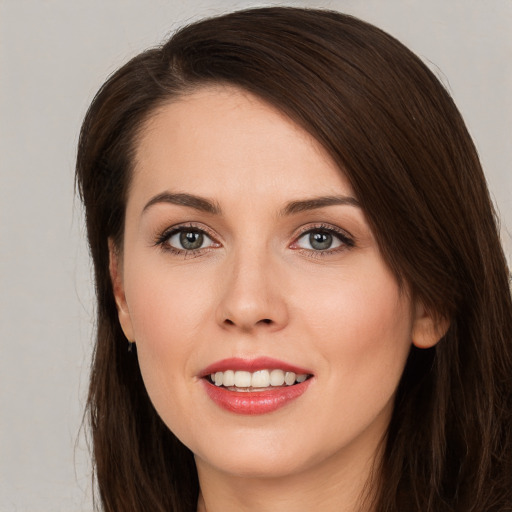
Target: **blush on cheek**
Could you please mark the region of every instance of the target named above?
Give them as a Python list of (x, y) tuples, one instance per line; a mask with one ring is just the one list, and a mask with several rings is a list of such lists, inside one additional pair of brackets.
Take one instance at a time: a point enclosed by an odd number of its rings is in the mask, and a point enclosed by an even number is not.
[[(353, 284), (345, 281), (343, 289), (338, 287), (337, 300), (323, 301), (327, 308), (312, 311), (313, 318), (323, 318), (324, 343), (333, 345), (326, 349), (345, 367), (345, 372), (358, 380), (361, 375), (368, 374), (381, 378), (390, 373), (395, 377), (401, 375), (411, 344), (412, 319), (409, 302), (401, 293), (395, 280), (390, 273), (381, 273), (379, 280), (368, 280), (361, 283), (361, 279), (356, 278)], [(332, 330), (337, 330), (337, 335), (333, 336)]]

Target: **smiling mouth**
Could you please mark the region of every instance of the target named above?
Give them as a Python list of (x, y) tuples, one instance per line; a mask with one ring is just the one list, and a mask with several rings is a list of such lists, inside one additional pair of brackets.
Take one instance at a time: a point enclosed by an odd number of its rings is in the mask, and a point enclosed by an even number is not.
[(277, 388), (290, 387), (304, 382), (313, 376), (305, 373), (297, 374), (291, 371), (286, 371), (279, 369), (264, 369), (253, 372), (237, 370), (231, 370), (219, 371), (208, 375), (204, 378), (211, 384), (231, 391), (240, 392), (250, 392), (267, 391)]

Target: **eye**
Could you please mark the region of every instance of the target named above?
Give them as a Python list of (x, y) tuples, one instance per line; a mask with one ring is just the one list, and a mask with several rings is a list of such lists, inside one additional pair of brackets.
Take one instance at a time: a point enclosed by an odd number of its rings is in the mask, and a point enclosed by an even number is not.
[(328, 231), (322, 230), (316, 230), (305, 233), (297, 241), (298, 247), (311, 250), (322, 251), (339, 247), (341, 245), (341, 241)]
[(350, 238), (342, 233), (330, 228), (320, 227), (318, 228), (310, 229), (301, 235), (292, 246), (294, 248), (298, 248), (316, 252), (331, 251), (344, 247), (352, 247), (354, 244)]
[(163, 233), (156, 241), (157, 245), (161, 245), (163, 249), (182, 254), (192, 254), (196, 251), (213, 247), (217, 247), (220, 245), (212, 239), (204, 230), (189, 226), (183, 226), (179, 227), (173, 228)]
[(188, 229), (182, 229), (169, 236), (167, 240), (167, 244), (177, 249), (186, 250), (195, 250), (204, 248), (208, 246), (212, 245), (213, 241), (203, 231)]

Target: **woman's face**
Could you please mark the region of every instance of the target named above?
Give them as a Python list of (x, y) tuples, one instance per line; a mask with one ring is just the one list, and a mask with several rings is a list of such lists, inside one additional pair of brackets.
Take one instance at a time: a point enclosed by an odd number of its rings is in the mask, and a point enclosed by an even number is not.
[(356, 460), (370, 461), (388, 425), (394, 396), (421, 312), (400, 288), (384, 261), (350, 184), (320, 145), (308, 134), (263, 101), (235, 88), (208, 87), (163, 106), (146, 124), (137, 147), (135, 169), (128, 197), (123, 252), (118, 258), (112, 250), (111, 268), (120, 320), (127, 337), (136, 341), (140, 367), (149, 396), (163, 421), (195, 455), (199, 467), (245, 476), (279, 476)]

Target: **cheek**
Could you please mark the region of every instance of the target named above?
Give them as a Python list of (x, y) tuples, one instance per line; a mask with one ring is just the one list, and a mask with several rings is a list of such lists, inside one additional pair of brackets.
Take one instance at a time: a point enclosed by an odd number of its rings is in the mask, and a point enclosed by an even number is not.
[[(357, 267), (351, 267), (350, 272), (340, 274), (339, 279), (320, 282), (306, 294), (303, 289), (299, 294), (309, 299), (299, 314), (303, 319), (302, 328), (310, 340), (314, 340), (318, 366), (318, 384), (322, 391), (323, 406), (316, 416), (326, 425), (324, 433), (326, 439), (332, 439), (334, 444), (347, 443), (365, 430), (377, 439), (387, 427), (392, 412), (393, 398), (404, 368), (411, 344), (410, 338), (412, 325), (410, 303), (405, 294), (401, 293), (393, 276), (380, 263), (375, 272), (371, 272), (373, 266), (365, 267), (368, 272), (359, 272)], [(312, 417), (310, 428), (315, 430), (317, 423)]]
[(126, 294), (137, 343), (151, 346), (154, 350), (163, 351), (169, 346), (173, 346), (172, 341), (177, 338), (180, 340), (179, 346), (185, 351), (188, 347), (188, 342), (194, 341), (195, 336), (204, 326), (205, 316), (208, 312), (208, 304), (212, 301), (208, 294), (211, 288), (203, 277), (193, 278), (168, 267), (156, 258), (152, 258), (147, 262), (137, 265), (138, 261), (134, 259), (132, 266), (131, 278), (126, 283)]
[(209, 315), (207, 304), (210, 300), (205, 293), (197, 293), (197, 282), (180, 282), (180, 277), (159, 265), (137, 265), (137, 271), (130, 274), (132, 278), (126, 282), (126, 294), (130, 312), (141, 372), (150, 397), (157, 410), (168, 416), (175, 409), (181, 395), (183, 397), (184, 376), (193, 377), (193, 371), (191, 367), (194, 351), (197, 351), (200, 333), (204, 333), (205, 317)]
[(351, 382), (359, 382), (365, 379), (375, 381), (380, 378), (394, 382), (400, 378), (411, 344), (412, 317), (410, 303), (405, 292), (400, 290), (394, 277), (381, 261), (375, 258), (360, 267), (353, 266), (346, 272), (340, 271), (338, 280), (331, 278), (322, 282), (317, 282), (315, 287), (310, 287), (307, 294), (303, 289), (297, 296), (308, 297), (308, 303), (301, 311), (301, 317), (308, 319), (304, 328), (312, 330), (311, 335), (317, 339), (325, 360), (331, 362), (330, 367), (335, 369)]

